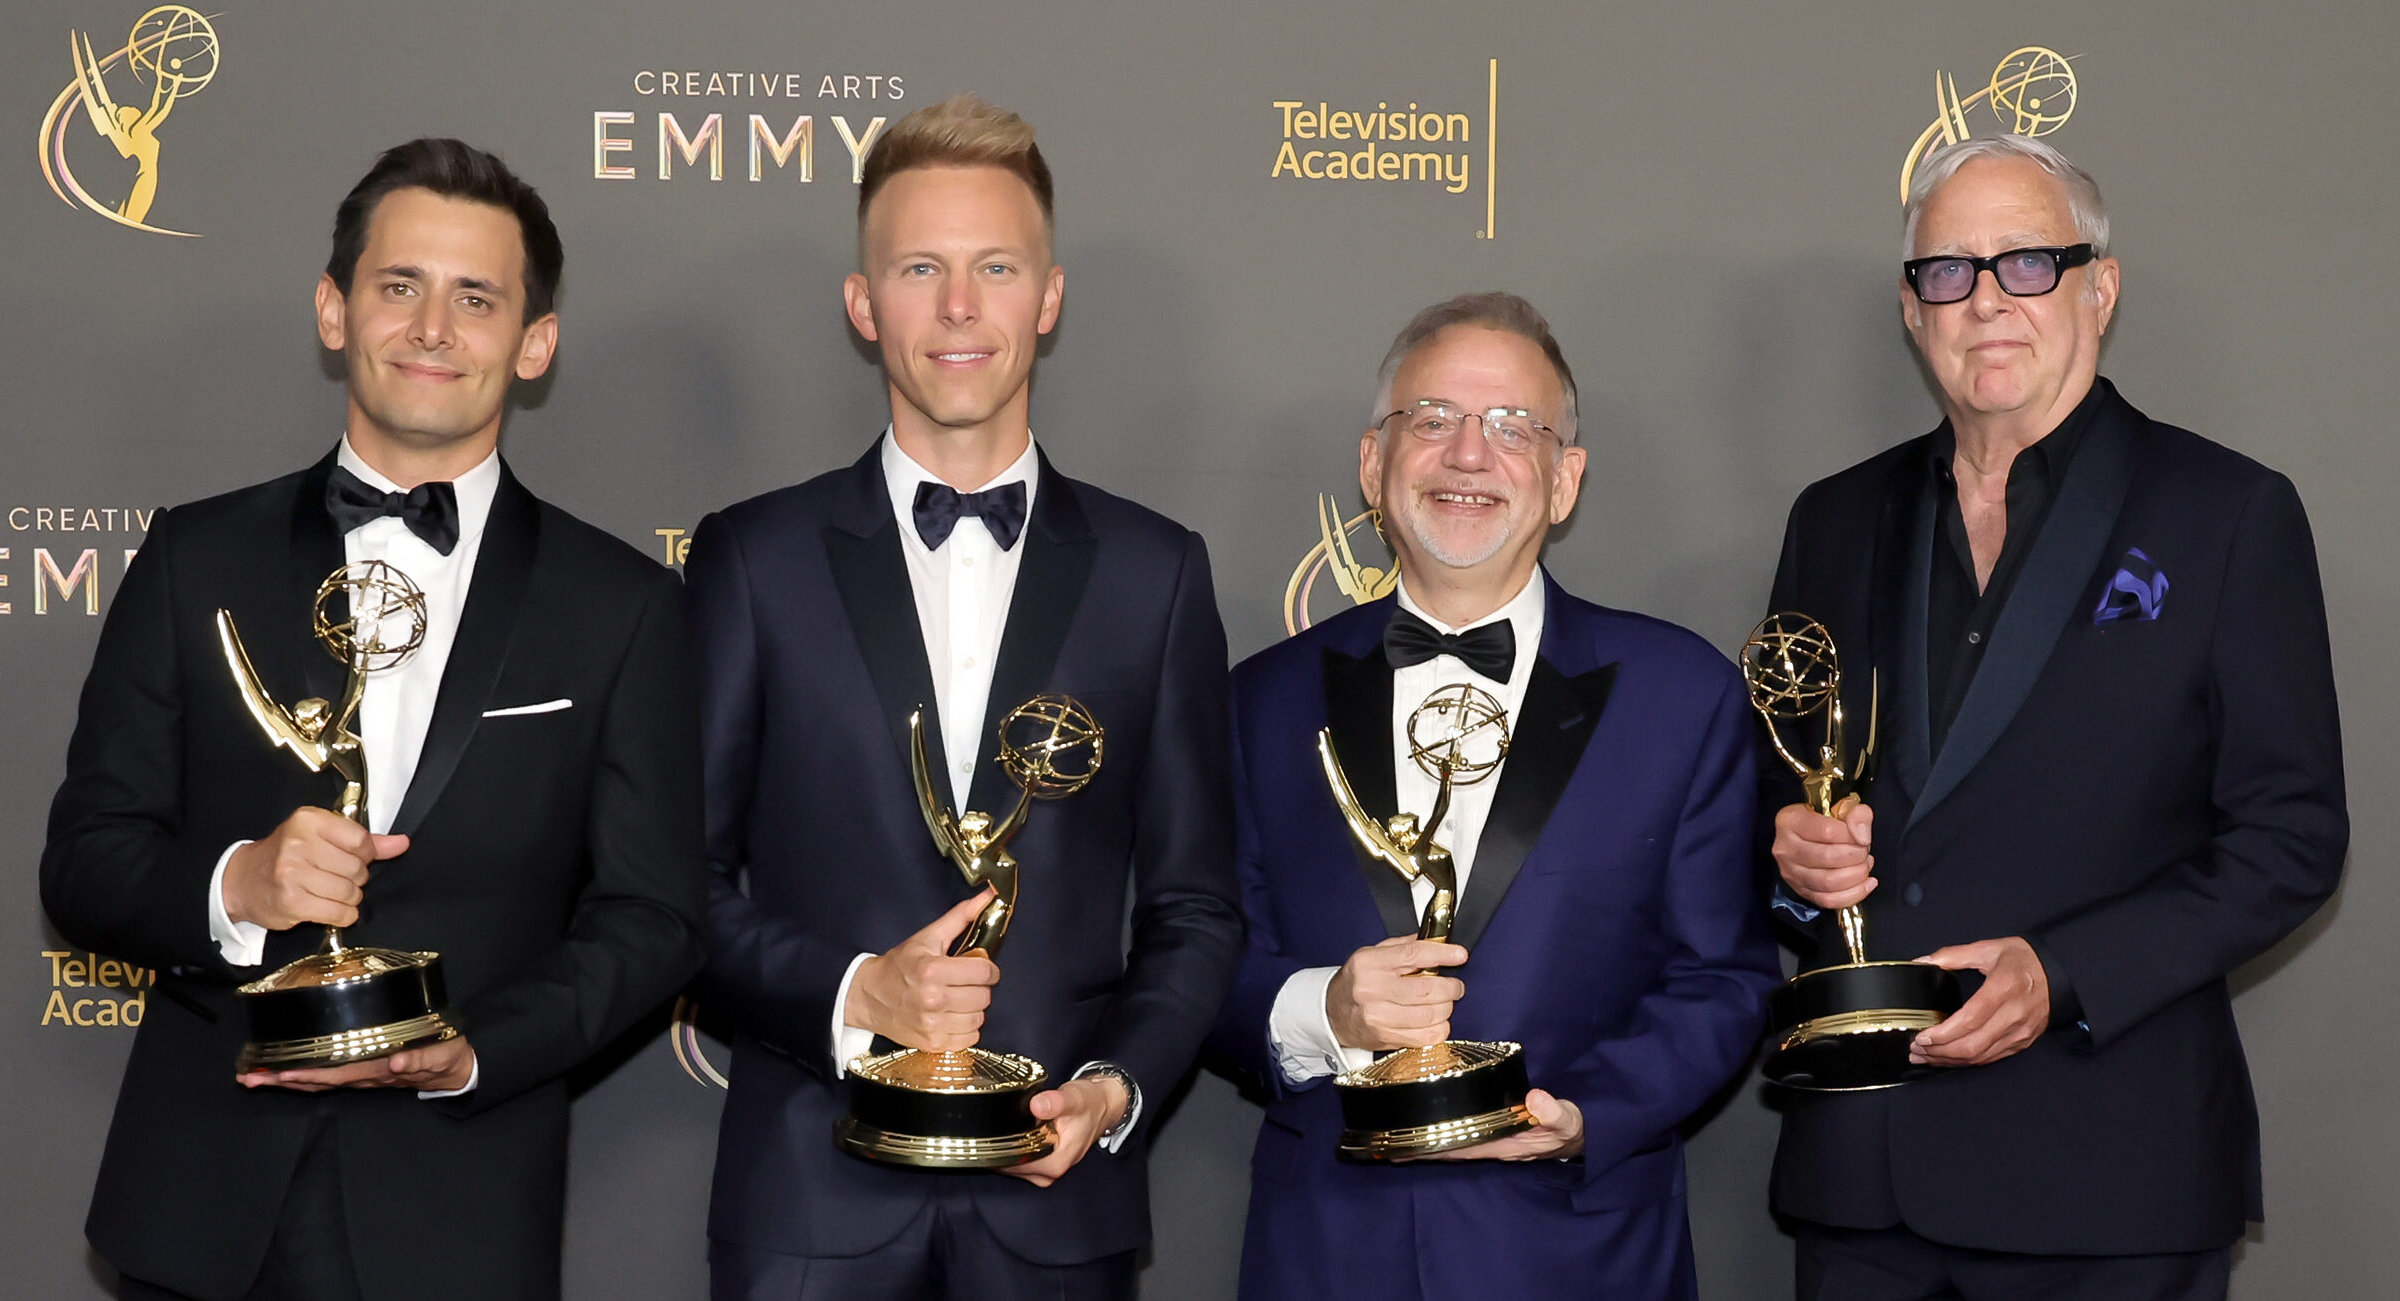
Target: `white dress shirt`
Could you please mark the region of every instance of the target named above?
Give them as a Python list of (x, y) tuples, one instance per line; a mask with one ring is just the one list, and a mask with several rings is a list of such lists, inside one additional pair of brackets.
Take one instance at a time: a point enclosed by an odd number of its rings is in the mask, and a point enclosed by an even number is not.
[[(945, 482), (907, 455), (887, 425), (879, 457), (899, 532), (936, 699), (953, 810), (965, 808), (978, 756), (997, 745), (983, 730), (993, 675), (1024, 550), (1023, 530), (1013, 545), (1003, 550), (980, 517), (962, 516), (940, 547), (927, 548), (914, 525), (914, 503), (919, 484)], [(861, 952), (847, 968), (834, 998), (831, 1047), (837, 1078), (846, 1073), (846, 1064), (870, 1050), (874, 1034), (844, 1021), (848, 993), (860, 965), (875, 954)], [(1016, 481), (1026, 483), (1026, 530), (1030, 529), (1039, 482), (1037, 454), (1029, 436), (1024, 452), (991, 480), (969, 491), (982, 492)], [(1126, 1116), (1099, 1145), (1115, 1153), (1141, 1112), (1141, 1096), (1136, 1089)], [(1073, 1078), (1081, 1078), (1098, 1063), (1087, 1063)]]
[[(1479, 675), (1454, 656), (1444, 655), (1393, 672), (1391, 749), (1397, 810), (1428, 816), (1440, 786), (1410, 758), (1407, 727), (1410, 716), (1434, 692), (1462, 681), (1494, 695), (1506, 709), (1512, 728), (1520, 715), (1544, 628), (1547, 589), (1538, 567), (1518, 594), (1490, 615), (1458, 628), (1444, 623), (1416, 604), (1403, 578), (1397, 589), (1397, 605), (1447, 635), (1505, 620), (1512, 622), (1517, 654), (1508, 681), (1501, 685)], [(1373, 1053), (1338, 1043), (1325, 1004), (1327, 990), (1339, 967), (1315, 967), (1296, 972), (1283, 985), (1270, 1012), (1269, 1035), (1281, 1071), (1293, 1084), (1370, 1065)], [(1463, 901), (1480, 841), (1505, 764), (1473, 785), (1454, 785), (1450, 805), (1433, 839), (1450, 850), (1456, 873), (1459, 899)], [(1433, 883), (1422, 878), (1411, 884), (1411, 900), (1420, 914), (1434, 892)], [(1366, 763), (1370, 757), (1344, 758), (1347, 763)]]
[[(421, 540), (397, 517), (377, 518), (344, 535), (344, 559), (349, 565), (381, 560), (408, 576), (425, 593), (427, 624), (421, 648), (401, 664), (368, 674), (354, 729), (360, 736), (368, 775), (367, 826), (376, 833), (388, 833), (414, 775), (471, 584), (476, 560), (502, 474), (497, 451), (453, 481), (459, 518), (459, 539), (447, 557)], [(228, 848), (217, 863), (210, 887), (210, 932), (229, 965), (254, 966), (263, 962), (266, 929), (257, 923), (232, 921), (223, 900), (223, 875), (234, 851), (251, 842), (241, 840)], [(366, 463), (344, 437), (337, 451), (337, 464), (381, 492), (401, 491), (401, 487)]]

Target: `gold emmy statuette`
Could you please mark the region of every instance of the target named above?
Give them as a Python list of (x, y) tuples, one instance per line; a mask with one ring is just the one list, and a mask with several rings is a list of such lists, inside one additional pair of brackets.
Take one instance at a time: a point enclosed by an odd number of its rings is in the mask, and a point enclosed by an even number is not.
[[(1025, 1056), (975, 1047), (946, 1053), (905, 1048), (848, 1062), (851, 1110), (836, 1126), (836, 1142), (845, 1150), (868, 1159), (905, 1166), (962, 1169), (1006, 1167), (1040, 1159), (1056, 1147), (1055, 1127), (1032, 1117), (1029, 1101), (1049, 1077), (1043, 1065)], [(1013, 916), (1018, 892), (1018, 866), (1006, 844), (1024, 825), (1033, 801), (1063, 798), (1082, 789), (1100, 772), (1105, 733), (1089, 711), (1072, 697), (1040, 694), (1009, 711), (998, 728), (998, 763), (1021, 791), (1011, 811), (997, 823), (984, 811), (953, 812), (935, 791), (924, 746), (922, 708), (910, 714), (912, 772), (921, 811), (936, 845), (975, 890), (990, 886), (994, 897), (950, 948), (953, 955), (996, 950)]]
[[(1472, 1145), (1532, 1128), (1537, 1122), (1524, 1104), (1529, 1085), (1520, 1044), (1455, 1040), (1385, 1053), (1362, 1069), (1345, 1072), (1335, 1080), (1344, 1120), (1338, 1155), (1361, 1162), (1394, 1161)], [(1429, 880), (1434, 890), (1421, 915), (1418, 939), (1448, 941), (1454, 922), (1458, 888), (1452, 854), (1434, 840), (1457, 786), (1474, 784), (1495, 774), (1508, 751), (1509, 735), (1505, 708), (1490, 694), (1463, 682), (1437, 690), (1412, 713), (1406, 725), (1411, 759), (1439, 784), (1434, 804), (1422, 825), (1414, 814), (1397, 813), (1380, 823), (1363, 810), (1336, 753), (1330, 729), (1319, 730), (1318, 748), (1327, 784), (1355, 839), (1373, 859), (1410, 881)]]
[[(1890, 1087), (1938, 1072), (1942, 1068), (1910, 1064), (1907, 1047), (1917, 1032), (1938, 1023), (1961, 1006), (1963, 996), (1955, 973), (1914, 961), (1868, 961), (1864, 918), (1856, 906), (1839, 910), (1836, 917), (1848, 960), (1797, 975), (1770, 997), (1770, 1022), (1774, 1043), (1762, 1070), (1771, 1081), (1792, 1088), (1816, 1091), (1855, 1091)], [(1831, 816), (1863, 783), (1873, 758), (1878, 707), (1871, 710), (1868, 744), (1854, 757), (1846, 751), (1839, 661), (1829, 632), (1812, 617), (1781, 612), (1762, 620), (1743, 647), (1742, 666), (1752, 705), (1764, 719), (1775, 750), (1801, 779), (1805, 800), (1815, 812)], [(1806, 762), (1785, 745), (1781, 724), (1823, 720), (1814, 762)]]
[[(328, 927), (319, 950), (239, 989), (250, 1035), (237, 1060), (237, 1071), (328, 1067), (366, 1060), (455, 1037), (437, 953), (348, 946), (339, 928)], [(353, 729), (368, 674), (400, 665), (420, 648), (426, 631), (426, 599), (406, 575), (380, 561), (345, 566), (326, 578), (315, 594), (312, 619), (315, 638), (347, 669), (345, 688), (338, 707), (318, 697), (301, 700), (288, 711), (274, 701), (258, 677), (229, 611), (219, 609), (215, 621), (226, 663), (253, 719), (275, 745), (289, 748), (312, 773), (330, 769), (344, 780), (338, 803), (340, 814), (364, 825), (367, 820), (367, 774), (361, 740)]]

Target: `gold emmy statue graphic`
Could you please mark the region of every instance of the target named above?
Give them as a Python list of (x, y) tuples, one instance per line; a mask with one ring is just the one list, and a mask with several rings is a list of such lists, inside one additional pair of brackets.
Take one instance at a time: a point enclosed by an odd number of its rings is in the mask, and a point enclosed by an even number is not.
[[(1520, 1044), (1455, 1040), (1385, 1053), (1365, 1068), (1342, 1073), (1335, 1081), (1345, 1122), (1338, 1155), (1361, 1162), (1396, 1161), (1476, 1144), (1532, 1128), (1537, 1123), (1524, 1102), (1529, 1086)], [(1447, 942), (1454, 923), (1458, 889), (1453, 855), (1434, 839), (1457, 787), (1477, 783), (1498, 771), (1510, 745), (1506, 712), (1497, 698), (1463, 682), (1437, 690), (1411, 714), (1406, 727), (1411, 760), (1439, 785), (1430, 813), (1421, 824), (1415, 814), (1398, 813), (1379, 823), (1362, 808), (1336, 752), (1330, 728), (1319, 730), (1318, 749), (1328, 786), (1354, 837), (1368, 855), (1412, 884), (1426, 879), (1434, 889), (1421, 914), (1418, 939)]]
[(2078, 81), (2068, 57), (2042, 46), (2026, 46), (2010, 52), (1997, 63), (1987, 85), (1961, 100), (1954, 79), (1944, 72), (1935, 74), (1937, 117), (1914, 142), (1905, 159), (1898, 188), (1905, 204), (1915, 169), (1929, 154), (1972, 137), (1966, 110), (1982, 102), (2010, 134), (2037, 138), (2055, 131), (2071, 117), (2077, 103)]
[[(250, 1030), (236, 1070), (316, 1068), (367, 1060), (455, 1037), (460, 1032), (450, 1019), (438, 954), (348, 945), (339, 928), (327, 927), (319, 950), (239, 989)], [(364, 826), (367, 820), (367, 773), (361, 739), (353, 729), (368, 675), (403, 663), (421, 647), (426, 631), (426, 598), (405, 574), (380, 561), (342, 566), (318, 586), (311, 617), (316, 641), (348, 669), (340, 705), (312, 696), (285, 710), (265, 690), (228, 610), (219, 609), (214, 619), (225, 660), (252, 718), (274, 745), (290, 749), (312, 773), (330, 769), (344, 780), (337, 811)]]
[[(1916, 961), (1869, 961), (1864, 917), (1855, 905), (1835, 914), (1847, 961), (1797, 975), (1770, 996), (1770, 1027), (1773, 1043), (1762, 1072), (1778, 1085), (1812, 1091), (1858, 1091), (1890, 1087), (1935, 1073), (1942, 1068), (1910, 1064), (1909, 1041), (1959, 1008), (1964, 998), (1955, 973)], [(1775, 750), (1800, 778), (1808, 807), (1834, 817), (1854, 804), (1873, 758), (1880, 700), (1871, 708), (1868, 743), (1853, 757), (1846, 749), (1839, 661), (1829, 632), (1811, 617), (1788, 612), (1771, 615), (1756, 627), (1743, 648), (1742, 667), (1751, 702), (1764, 720)], [(1788, 749), (1780, 725), (1822, 719), (1821, 740), (1812, 763)]]
[[(948, 1052), (902, 1049), (849, 1062), (850, 1112), (836, 1126), (837, 1144), (853, 1154), (890, 1164), (955, 1169), (998, 1168), (1038, 1160), (1056, 1147), (1055, 1128), (1031, 1117), (1030, 1101), (1049, 1076), (1043, 1065), (1025, 1056), (975, 1047)], [(1006, 845), (1024, 826), (1033, 801), (1063, 798), (1083, 789), (1101, 770), (1105, 732), (1084, 705), (1065, 695), (1037, 695), (1011, 710), (1000, 722), (998, 764), (1021, 791), (1011, 811), (998, 821), (980, 810), (954, 813), (934, 789), (923, 739), (923, 709), (910, 714), (911, 766), (920, 808), (935, 844), (975, 890), (991, 887), (993, 898), (951, 946), (951, 955), (992, 954), (1006, 934), (1018, 896), (1018, 865)]]
[(1288, 581), (1284, 600), (1287, 634), (1295, 635), (1313, 622), (1309, 606), (1319, 576), (1330, 576), (1338, 593), (1357, 606), (1388, 596), (1399, 580), (1396, 565), (1372, 566), (1358, 561), (1350, 536), (1364, 524), (1380, 534), (1381, 513), (1371, 509), (1344, 520), (1338, 500), (1332, 493), (1318, 495), (1319, 541), (1305, 554)]
[[(182, 5), (162, 5), (138, 17), (123, 47), (102, 56), (83, 31), (69, 32), (73, 80), (54, 102), (42, 125), (41, 162), (53, 190), (63, 200), (143, 231), (179, 235), (191, 234), (149, 225), (146, 220), (158, 193), (161, 142), (157, 133), (177, 104), (204, 89), (216, 75), (221, 51), (217, 35), (207, 16)], [(88, 192), (68, 165), (66, 139), (70, 102), (79, 102), (94, 131), (137, 168), (130, 190), (121, 202), (110, 204)], [(106, 73), (122, 62), (138, 85), (147, 88), (146, 102), (119, 103), (110, 90)]]

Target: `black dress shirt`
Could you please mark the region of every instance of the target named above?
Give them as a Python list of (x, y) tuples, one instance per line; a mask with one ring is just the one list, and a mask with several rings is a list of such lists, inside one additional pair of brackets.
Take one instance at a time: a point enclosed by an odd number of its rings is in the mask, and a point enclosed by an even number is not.
[(1931, 748), (1937, 755), (1968, 690), (2026, 555), (2031, 551), (2100, 396), (2097, 383), (2056, 429), (2021, 452), (2010, 466), (2005, 497), (2005, 538), (1988, 583), (1980, 590), (1955, 476), (1956, 437), (1947, 420), (1935, 431), (1929, 491), (1935, 492), (1939, 525), (1928, 590), (1927, 681)]
[[(1937, 755), (1968, 691), (2027, 554), (2032, 550), (2103, 390), (2097, 382), (2055, 430), (2020, 452), (2010, 466), (2005, 494), (2005, 536), (1989, 581), (1978, 591), (1974, 559), (1958, 496), (1955, 432), (1947, 420), (1935, 431), (1929, 491), (1935, 493), (1939, 526), (1931, 564), (1927, 606), (1927, 679), (1931, 750)], [(2044, 969), (2050, 987), (2052, 1028), (2076, 1021), (2082, 1013), (2071, 978), (2038, 939), (2027, 937)]]

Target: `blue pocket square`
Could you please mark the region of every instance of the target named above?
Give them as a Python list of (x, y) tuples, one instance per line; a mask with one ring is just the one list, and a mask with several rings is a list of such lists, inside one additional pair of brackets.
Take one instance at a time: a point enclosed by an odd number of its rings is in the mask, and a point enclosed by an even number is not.
[(2102, 595), (2092, 618), (2096, 625), (2125, 620), (2154, 620), (2160, 617), (2170, 585), (2168, 578), (2141, 549), (2130, 548)]

